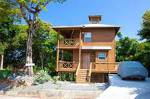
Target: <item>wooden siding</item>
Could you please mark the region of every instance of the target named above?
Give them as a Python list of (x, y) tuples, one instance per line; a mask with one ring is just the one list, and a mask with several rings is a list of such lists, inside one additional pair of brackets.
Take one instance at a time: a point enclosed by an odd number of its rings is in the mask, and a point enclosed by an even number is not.
[[(82, 79), (82, 81), (86, 81), (97, 82), (96, 80), (97, 78), (98, 82), (105, 82), (106, 80), (106, 74), (111, 73), (116, 73), (117, 71), (118, 63), (115, 62), (115, 40), (115, 29), (111, 28), (112, 29), (108, 29), (104, 28), (106, 29), (87, 29), (73, 32), (71, 31), (64, 31), (60, 34), (65, 38), (59, 41), (58, 40), (57, 53), (57, 57), (59, 57), (58, 52), (60, 52), (60, 50), (68, 50), (72, 51), (73, 56), (71, 62), (66, 61), (62, 61), (57, 58), (57, 71), (60, 72), (73, 72), (75, 73), (77, 78), (77, 82), (81, 80)], [(111, 48), (112, 49), (103, 50), (93, 49), (91, 50), (81, 49), (82, 46), (110, 46)], [(92, 42), (84, 42), (84, 33), (86, 32), (91, 32), (92, 34)], [(87, 68), (83, 68), (84, 66), (83, 61), (86, 61), (86, 59), (83, 59), (83, 55), (87, 53), (89, 56), (90, 54), (90, 58), (87, 58), (89, 61), (87, 65), (90, 66)], [(98, 54), (101, 52), (105, 52), (107, 55), (106, 59), (104, 60), (102, 60), (98, 59)], [(85, 78), (81, 78), (83, 77), (81, 76), (85, 76)]]

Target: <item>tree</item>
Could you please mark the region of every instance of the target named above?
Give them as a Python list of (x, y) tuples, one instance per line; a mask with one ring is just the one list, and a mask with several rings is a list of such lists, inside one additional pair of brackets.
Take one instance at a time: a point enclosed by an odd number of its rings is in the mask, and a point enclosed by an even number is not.
[(149, 42), (150, 42), (150, 9), (148, 12), (147, 10), (143, 16), (143, 18), (142, 29), (139, 31), (138, 36), (139, 34), (142, 40), (144, 39)]
[(135, 55), (135, 60), (137, 60), (143, 63), (146, 68), (150, 71), (150, 61), (149, 63), (150, 59), (150, 43), (148, 42), (141, 42), (137, 48), (137, 53)]
[(9, 44), (9, 42), (12, 36), (9, 35), (11, 30), (11, 26), (12, 27), (14, 22), (16, 22), (16, 7), (14, 2), (12, 1), (14, 0), (0, 0), (0, 56), (1, 54), (0, 61), (1, 59), (0, 69), (3, 69), (4, 57), (4, 53), (7, 48)]
[(117, 60), (118, 61), (122, 61), (131, 60), (135, 60), (135, 57), (134, 59), (136, 52), (137, 54), (137, 48), (139, 44), (139, 43), (136, 39), (132, 39), (128, 37), (123, 37), (118, 40), (120, 41), (117, 41), (116, 52), (117, 56), (116, 54), (117, 58), (116, 56)]
[[(150, 10), (148, 10), (148, 12), (147, 10), (143, 16), (143, 19), (142, 28), (139, 32), (138, 34), (141, 38), (141, 40), (146, 40), (144, 42), (140, 43), (140, 45), (138, 49), (139, 49), (138, 52), (140, 52), (136, 54), (136, 56), (137, 60), (141, 61), (146, 67), (149, 71), (150, 71), (150, 61), (149, 63), (150, 59)], [(150, 76), (150, 72), (149, 73)]]
[(39, 13), (43, 10), (41, 9), (45, 9), (46, 6), (51, 2), (57, 2), (61, 3), (65, 1), (63, 0), (17, 0), (17, 2), (18, 2), (21, 13), (22, 16), (26, 23), (27, 23), (28, 27), (27, 34), (28, 32), (27, 39), (27, 43), (26, 58), (26, 66), (28, 66), (28, 73), (29, 75), (33, 75), (33, 67), (31, 67), (35, 64), (33, 64), (32, 53), (32, 46), (33, 44), (32, 40), (34, 35), (36, 35), (35, 32), (38, 29), (39, 25), (38, 21), (39, 19)]
[(56, 64), (55, 65), (56, 61), (55, 63), (56, 58), (56, 54), (55, 56), (56, 48), (55, 48), (57, 41), (57, 32), (56, 32), (51, 28), (52, 26), (48, 23), (44, 22), (40, 20), (39, 22), (40, 26), (36, 32), (36, 36), (33, 37), (33, 55), (34, 53), (33, 59), (37, 66), (40, 66), (42, 68), (46, 67), (45, 70), (46, 68), (50, 70), (48, 71), (52, 71), (56, 68), (54, 67)]

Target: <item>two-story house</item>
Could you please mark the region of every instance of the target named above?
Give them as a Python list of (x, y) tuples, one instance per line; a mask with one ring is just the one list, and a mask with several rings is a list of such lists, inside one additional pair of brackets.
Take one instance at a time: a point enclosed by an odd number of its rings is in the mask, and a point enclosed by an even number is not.
[[(108, 73), (116, 73), (117, 69), (117, 64), (115, 58), (116, 57), (115, 50), (116, 45), (115, 40), (116, 33), (117, 33), (120, 27), (115, 25), (113, 25), (101, 24), (101, 16), (96, 15), (94, 16), (89, 16), (89, 24), (78, 25), (72, 26), (54, 26), (53, 29), (55, 29), (59, 34), (58, 38), (59, 36), (57, 47), (57, 66), (56, 71), (59, 72), (71, 72), (75, 74), (76, 76), (76, 82), (104, 82), (107, 78)], [(60, 40), (60, 36), (61, 34), (61, 38)], [(70, 54), (65, 54), (68, 53)]]

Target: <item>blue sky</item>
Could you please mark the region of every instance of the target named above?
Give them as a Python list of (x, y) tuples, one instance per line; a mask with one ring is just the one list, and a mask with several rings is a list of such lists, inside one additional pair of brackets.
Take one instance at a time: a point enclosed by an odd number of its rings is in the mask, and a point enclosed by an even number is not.
[(138, 30), (140, 30), (142, 20), (142, 16), (146, 10), (150, 9), (150, 0), (68, 0), (62, 4), (55, 3), (53, 4), (49, 4), (47, 7), (47, 11), (42, 11), (40, 16), (44, 21), (49, 22), (54, 25), (73, 25), (84, 24), (88, 23), (88, 15), (102, 15), (102, 22), (100, 23), (107, 24), (111, 24), (120, 25), (121, 27), (120, 31), (122, 32), (124, 36), (128, 36), (132, 38), (140, 38), (137, 36)]

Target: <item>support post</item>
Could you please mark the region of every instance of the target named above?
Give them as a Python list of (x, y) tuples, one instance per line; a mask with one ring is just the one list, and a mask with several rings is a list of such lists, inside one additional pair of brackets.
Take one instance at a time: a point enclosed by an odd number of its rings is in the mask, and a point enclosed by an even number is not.
[(80, 42), (79, 47), (79, 62), (81, 66), (81, 39), (82, 41), (81, 37), (82, 37), (81, 31), (80, 29), (79, 40), (79, 44)]
[(57, 68), (56, 66), (56, 71), (58, 71), (59, 59), (59, 50), (60, 52), (59, 45), (59, 33), (57, 39), (58, 39), (57, 42), (57, 58), (56, 62)]
[(0, 70), (4, 69), (3, 68), (4, 56), (2, 53), (0, 60), (1, 62), (0, 66)]

